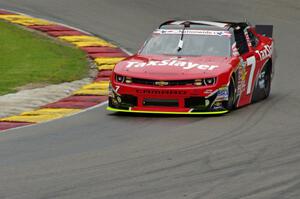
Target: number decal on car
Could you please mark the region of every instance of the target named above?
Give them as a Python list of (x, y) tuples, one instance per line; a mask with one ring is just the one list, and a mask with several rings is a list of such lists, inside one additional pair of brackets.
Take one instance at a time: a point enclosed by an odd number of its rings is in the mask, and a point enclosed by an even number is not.
[(255, 56), (250, 56), (252, 57), (247, 58), (246, 63), (247, 61), (247, 66), (250, 66), (251, 68), (249, 77), (247, 87), (247, 92), (246, 92), (248, 96), (251, 93), (253, 80), (254, 76), (254, 72), (256, 67), (256, 60)]
[(120, 88), (120, 86), (116, 86), (115, 92), (116, 91), (117, 93)]

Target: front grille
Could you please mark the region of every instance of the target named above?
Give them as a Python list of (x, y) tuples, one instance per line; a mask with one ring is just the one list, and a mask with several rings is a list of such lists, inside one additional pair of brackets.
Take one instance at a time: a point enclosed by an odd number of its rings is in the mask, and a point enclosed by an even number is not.
[(209, 110), (209, 109), (211, 105), (215, 100), (217, 96), (217, 93), (208, 98), (202, 97), (193, 97), (185, 98), (185, 99), (184, 103), (186, 108), (192, 108), (196, 111), (205, 111)]
[(191, 98), (186, 98), (185, 101), (185, 107), (188, 108), (192, 108), (205, 107), (205, 98), (203, 97), (189, 97)]
[[(188, 85), (193, 85), (195, 81), (196, 80), (171, 80), (167, 81), (163, 81), (163, 82), (167, 82), (167, 85), (170, 86)], [(156, 83), (157, 82), (161, 82), (158, 80), (150, 80), (146, 79), (132, 78), (132, 82), (138, 84), (143, 84), (157, 86)]]
[(132, 95), (122, 95), (121, 98), (122, 100), (122, 104), (127, 105), (133, 107), (133, 106), (137, 106), (137, 97), (136, 97)]
[(143, 105), (146, 106), (157, 106), (174, 107), (178, 107), (179, 105), (178, 100), (174, 99), (175, 100), (171, 99), (144, 99)]

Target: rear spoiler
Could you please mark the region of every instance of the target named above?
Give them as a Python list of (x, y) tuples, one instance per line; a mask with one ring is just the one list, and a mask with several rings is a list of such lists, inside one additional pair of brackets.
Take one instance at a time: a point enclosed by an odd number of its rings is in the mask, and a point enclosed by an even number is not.
[(265, 36), (272, 38), (273, 34), (273, 25), (257, 25), (255, 26), (256, 30), (257, 33), (262, 35)]

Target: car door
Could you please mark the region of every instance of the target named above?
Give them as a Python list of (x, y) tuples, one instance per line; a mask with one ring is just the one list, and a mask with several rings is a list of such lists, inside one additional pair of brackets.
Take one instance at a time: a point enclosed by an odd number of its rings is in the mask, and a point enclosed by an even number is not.
[(238, 87), (237, 91), (239, 96), (237, 102), (236, 106), (239, 107), (246, 105), (250, 103), (251, 103), (252, 94), (255, 83), (255, 82), (259, 69), (257, 66), (258, 61), (258, 57), (255, 52), (255, 47), (252, 47), (247, 30), (248, 27), (243, 29), (241, 28), (234, 31), (236, 46), (238, 50), (240, 57), (241, 62), (238, 71), (239, 69), (238, 78)]

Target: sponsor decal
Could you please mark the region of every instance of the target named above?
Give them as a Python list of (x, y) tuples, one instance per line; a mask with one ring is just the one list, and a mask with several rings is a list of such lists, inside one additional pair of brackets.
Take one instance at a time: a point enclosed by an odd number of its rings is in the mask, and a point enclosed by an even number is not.
[(273, 43), (270, 47), (270, 45), (265, 45), (263, 50), (257, 50), (255, 51), (258, 55), (260, 59), (261, 60), (265, 60), (263, 59), (270, 58), (272, 56), (273, 48)]
[(246, 77), (247, 73), (246, 68), (246, 62), (244, 62), (241, 58), (240, 63), (238, 67), (238, 80), (237, 93), (240, 94), (246, 90)]
[(219, 110), (223, 110), (224, 108), (221, 102), (215, 102), (211, 108), (213, 111)]
[(204, 94), (210, 94), (214, 91), (212, 89), (208, 89), (204, 91)]
[(126, 68), (141, 68), (149, 66), (155, 66), (159, 67), (168, 66), (180, 67), (186, 70), (194, 69), (205, 70), (213, 70), (219, 67), (220, 66), (214, 65), (198, 64), (191, 62), (182, 61), (176, 60), (163, 60), (161, 61), (150, 61), (146, 63), (142, 62), (126, 61), (127, 65), (126, 64)]
[(218, 93), (216, 99), (216, 101), (223, 101), (228, 100), (229, 94), (228, 87), (221, 87), (223, 88), (219, 88)]
[(236, 46), (236, 42), (234, 42), (234, 44), (232, 46), (232, 55), (235, 56), (239, 56), (240, 55)]
[[(204, 30), (184, 30), (184, 34), (194, 35), (198, 35), (215, 36), (224, 36), (231, 37), (231, 33), (228, 31), (222, 31)], [(179, 29), (156, 29), (158, 30), (154, 31), (154, 34), (179, 34), (181, 35), (183, 30)]]
[(137, 88), (136, 93), (141, 94), (159, 95), (183, 95), (187, 93), (186, 91), (182, 91), (170, 90), (140, 90), (138, 89)]
[(251, 42), (247, 29), (245, 29), (244, 32), (245, 36), (248, 46), (252, 46)]

